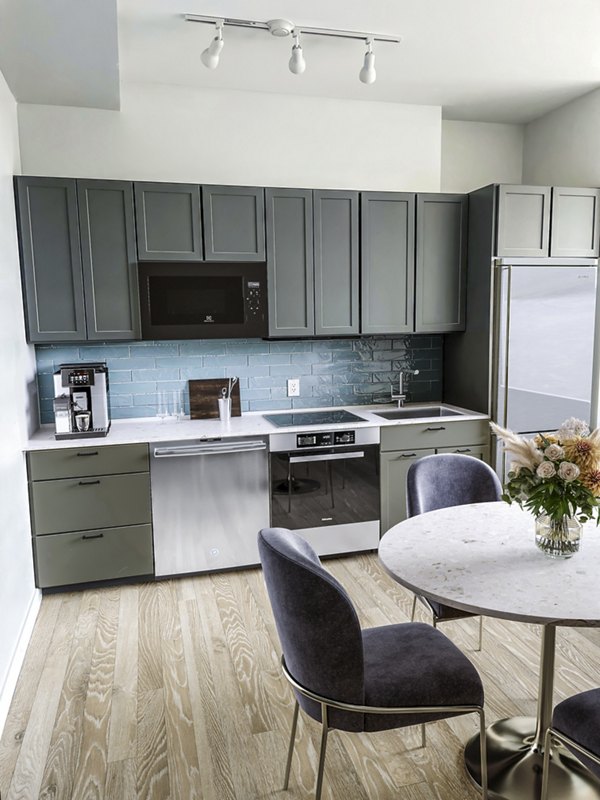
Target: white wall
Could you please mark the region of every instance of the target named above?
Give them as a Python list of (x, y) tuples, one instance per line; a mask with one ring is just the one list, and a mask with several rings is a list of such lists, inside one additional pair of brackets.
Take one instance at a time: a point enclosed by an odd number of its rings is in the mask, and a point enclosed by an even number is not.
[(491, 183), (506, 183), (519, 184), (522, 180), (524, 125), (443, 120), (442, 128), (441, 192), (467, 192)]
[(584, 186), (600, 186), (600, 90), (596, 90), (557, 109), (527, 125), (525, 130), (523, 183), (537, 185)]
[(120, 112), (80, 108), (27, 105), (19, 105), (19, 131), (23, 174), (235, 184), (387, 190), (439, 191), (441, 154), (441, 108), (434, 107), (232, 91), (200, 90), (144, 84), (123, 84)]
[[(25, 344), (13, 192), (13, 174), (19, 172), (19, 154), (16, 104), (0, 72), (0, 368), (2, 372), (2, 390), (0, 394), (0, 715), (0, 732), (4, 724), (7, 711), (39, 601), (39, 594), (34, 587), (25, 464), (22, 448), (30, 427), (36, 426), (35, 416), (30, 420), (30, 389), (34, 384), (34, 350)], [(36, 407), (33, 397), (31, 408)]]

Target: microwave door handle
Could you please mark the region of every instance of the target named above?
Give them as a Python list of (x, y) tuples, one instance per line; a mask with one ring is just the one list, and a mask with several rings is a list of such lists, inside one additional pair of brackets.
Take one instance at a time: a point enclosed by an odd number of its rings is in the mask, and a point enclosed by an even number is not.
[(343, 453), (324, 454), (300, 456), (292, 456), (288, 459), (290, 464), (297, 463), (306, 463), (322, 461), (330, 461), (363, 458), (365, 455), (364, 451), (356, 451), (348, 453)]

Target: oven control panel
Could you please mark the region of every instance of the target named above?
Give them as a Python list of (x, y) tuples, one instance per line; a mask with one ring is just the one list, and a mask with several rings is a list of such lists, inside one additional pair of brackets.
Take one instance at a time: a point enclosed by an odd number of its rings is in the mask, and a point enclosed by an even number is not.
[(297, 449), (309, 447), (317, 447), (355, 444), (355, 431), (343, 430), (345, 431), (323, 432), (307, 433), (297, 434), (296, 439), (296, 445)]

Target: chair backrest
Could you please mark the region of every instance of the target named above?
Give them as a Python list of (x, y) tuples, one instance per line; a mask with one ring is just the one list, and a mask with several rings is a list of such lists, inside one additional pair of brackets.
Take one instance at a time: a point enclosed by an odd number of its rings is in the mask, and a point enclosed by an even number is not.
[[(356, 612), (346, 592), (333, 576), (324, 569), (316, 553), (302, 537), (285, 528), (262, 529), (258, 535), (258, 546), (265, 580), (287, 668), (296, 681), (311, 691), (328, 698), (358, 704), (364, 704), (364, 667), (361, 629)], [(296, 692), (300, 703), (311, 716), (316, 716), (315, 705)], [(363, 720), (356, 719), (356, 730), (360, 729)]]
[(423, 457), (410, 466), (407, 476), (407, 512), (409, 517), (437, 509), (453, 506), (481, 502), (492, 502), (501, 500), (502, 489), (499, 479), (491, 467), (479, 459), (461, 454), (437, 454)]

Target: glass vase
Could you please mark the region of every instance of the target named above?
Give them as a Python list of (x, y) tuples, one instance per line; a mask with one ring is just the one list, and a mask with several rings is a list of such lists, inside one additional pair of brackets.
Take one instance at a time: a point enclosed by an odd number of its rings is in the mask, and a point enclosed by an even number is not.
[(555, 558), (569, 558), (579, 551), (582, 525), (575, 519), (565, 516), (558, 519), (545, 515), (539, 515), (535, 521), (535, 539), (537, 547), (550, 557)]

